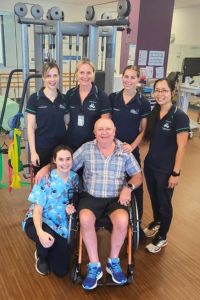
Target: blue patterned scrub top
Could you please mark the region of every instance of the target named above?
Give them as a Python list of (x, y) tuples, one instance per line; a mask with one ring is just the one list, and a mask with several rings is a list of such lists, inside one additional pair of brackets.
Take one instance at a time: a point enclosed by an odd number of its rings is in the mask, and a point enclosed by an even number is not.
[(53, 230), (62, 237), (67, 238), (68, 234), (68, 223), (66, 211), (66, 207), (69, 201), (73, 195), (73, 190), (77, 189), (78, 183), (78, 176), (74, 171), (70, 171), (68, 179), (66, 183), (57, 175), (56, 169), (51, 171), (50, 176), (47, 183), (44, 177), (38, 185), (34, 185), (33, 189), (28, 198), (29, 201), (33, 203), (30, 207), (28, 211), (22, 224), (23, 229), (24, 229), (27, 219), (33, 218), (33, 213), (34, 205), (36, 204), (43, 207), (43, 222), (45, 223)]

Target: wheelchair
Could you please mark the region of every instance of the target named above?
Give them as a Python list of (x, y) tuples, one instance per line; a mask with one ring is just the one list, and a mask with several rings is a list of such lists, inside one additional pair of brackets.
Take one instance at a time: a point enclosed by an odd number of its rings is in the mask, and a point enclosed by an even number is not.
[[(77, 283), (82, 283), (83, 279), (81, 270), (83, 255), (83, 239), (80, 230), (79, 218), (77, 212), (69, 216), (69, 227), (68, 244), (71, 250), (70, 252), (72, 256), (70, 270), (69, 275), (72, 282)], [(127, 284), (132, 283), (135, 274), (134, 271), (135, 266), (134, 259), (134, 252), (138, 249), (139, 243), (139, 220), (137, 204), (134, 194), (132, 192), (131, 202), (128, 210), (129, 216), (129, 222), (126, 241), (127, 241), (127, 270), (126, 274), (127, 278)], [(108, 216), (104, 216), (97, 220), (95, 226), (97, 231), (100, 229), (107, 229), (111, 234), (112, 228), (112, 224)], [(76, 208), (79, 200), (79, 193), (77, 193), (69, 203), (73, 204)], [(110, 275), (108, 273), (105, 285), (117, 285), (111, 279)], [(98, 286), (104, 284), (102, 279), (98, 282)]]

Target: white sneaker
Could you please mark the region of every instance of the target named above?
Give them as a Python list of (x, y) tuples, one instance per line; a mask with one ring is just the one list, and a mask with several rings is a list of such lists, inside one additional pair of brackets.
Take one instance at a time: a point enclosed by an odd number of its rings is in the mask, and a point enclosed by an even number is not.
[(155, 243), (154, 241), (146, 246), (146, 250), (147, 250), (151, 253), (156, 253), (160, 252), (162, 248), (166, 246), (168, 244), (167, 240), (163, 239), (161, 238), (163, 237), (156, 237), (155, 239)]
[(154, 222), (152, 222), (149, 224), (148, 225), (145, 229), (144, 227), (144, 230), (143, 230), (146, 237), (151, 238), (149, 237), (154, 237), (158, 231), (160, 227), (160, 223), (156, 222), (152, 221)]

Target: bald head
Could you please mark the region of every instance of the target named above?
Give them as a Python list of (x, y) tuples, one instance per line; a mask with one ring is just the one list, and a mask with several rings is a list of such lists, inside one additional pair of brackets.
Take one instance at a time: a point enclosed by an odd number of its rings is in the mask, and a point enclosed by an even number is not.
[(116, 129), (112, 120), (111, 119), (102, 117), (96, 121), (94, 128), (94, 132), (96, 139), (99, 144), (108, 144), (106, 145), (112, 144), (115, 136), (115, 133)]
[(110, 118), (106, 118), (102, 117), (96, 121), (94, 127), (94, 131), (100, 127), (109, 127), (115, 129), (115, 127), (113, 122)]

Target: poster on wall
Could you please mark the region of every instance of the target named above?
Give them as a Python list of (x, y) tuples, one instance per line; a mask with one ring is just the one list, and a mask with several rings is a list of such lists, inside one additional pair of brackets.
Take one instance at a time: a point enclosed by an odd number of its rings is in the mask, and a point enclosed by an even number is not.
[(154, 71), (152, 66), (148, 66), (140, 68), (140, 77), (142, 78), (149, 79), (153, 78), (153, 71)]
[(149, 50), (149, 58), (148, 65), (151, 66), (164, 66), (165, 51), (155, 51), (151, 50), (150, 52)]
[(146, 74), (147, 78), (151, 79), (152, 77), (153, 79), (153, 67), (151, 66), (146, 66)]
[(155, 69), (156, 73), (156, 77), (157, 79), (165, 77), (164, 76), (164, 68), (162, 67), (156, 67)]
[(148, 51), (146, 50), (139, 50), (138, 64), (140, 67), (140, 65), (142, 66), (146, 66), (147, 62), (147, 57)]
[(135, 63), (135, 57), (136, 49), (136, 45), (132, 44), (129, 45), (129, 49), (128, 64), (130, 65), (134, 65)]

